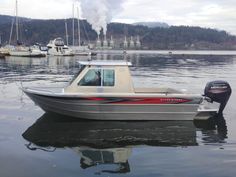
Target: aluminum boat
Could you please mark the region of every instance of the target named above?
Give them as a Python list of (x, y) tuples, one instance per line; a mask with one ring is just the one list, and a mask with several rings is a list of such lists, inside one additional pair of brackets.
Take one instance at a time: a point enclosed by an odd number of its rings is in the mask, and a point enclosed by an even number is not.
[[(133, 84), (129, 68), (132, 64), (126, 61), (100, 61), (83, 61), (79, 62), (81, 67), (78, 73), (66, 87), (53, 89), (54, 88), (23, 88), (23, 91), (39, 106), (46, 112), (51, 113), (55, 113), (84, 119), (103, 120), (193, 120), (194, 118), (199, 112), (215, 112), (222, 113), (226, 105), (231, 94), (231, 89), (229, 84), (224, 81), (219, 81), (209, 82), (206, 87), (204, 97), (200, 94), (188, 94), (181, 91), (170, 88), (135, 88)], [(220, 103), (219, 110), (213, 109), (209, 106), (205, 107), (204, 102), (209, 102), (208, 105), (210, 105), (214, 102)]]

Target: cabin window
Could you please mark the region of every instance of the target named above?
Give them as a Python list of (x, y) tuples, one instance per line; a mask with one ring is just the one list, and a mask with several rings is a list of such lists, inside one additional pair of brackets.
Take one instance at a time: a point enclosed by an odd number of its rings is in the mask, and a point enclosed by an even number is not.
[(103, 70), (103, 86), (114, 86), (115, 80), (115, 75), (114, 70), (110, 69), (107, 69)]
[(80, 65), (79, 70), (74, 76), (70, 82), (71, 85), (75, 80), (81, 73), (85, 68), (87, 66), (83, 65)]
[(115, 71), (112, 69), (90, 69), (81, 80), (78, 84), (80, 86), (99, 86), (110, 87), (115, 85)]
[(83, 86), (101, 86), (101, 69), (90, 69), (79, 83), (78, 85)]

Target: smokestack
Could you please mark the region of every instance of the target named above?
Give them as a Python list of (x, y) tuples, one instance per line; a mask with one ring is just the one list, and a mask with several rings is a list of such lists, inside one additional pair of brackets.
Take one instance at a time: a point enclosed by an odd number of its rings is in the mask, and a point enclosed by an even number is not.
[(139, 49), (141, 48), (141, 44), (139, 36), (137, 36), (136, 44), (136, 48)]
[(98, 34), (97, 43), (96, 41), (96, 46), (97, 48), (101, 48), (101, 41), (99, 36)]
[(104, 36), (103, 47), (107, 48), (105, 47), (108, 47), (108, 44), (106, 35)]
[(134, 48), (135, 46), (132, 35), (130, 41), (129, 46), (130, 48)]
[(124, 44), (124, 49), (128, 48), (128, 44), (126, 36), (125, 35)]
[(110, 47), (113, 48), (114, 48), (114, 44), (113, 37), (111, 35), (110, 43)]

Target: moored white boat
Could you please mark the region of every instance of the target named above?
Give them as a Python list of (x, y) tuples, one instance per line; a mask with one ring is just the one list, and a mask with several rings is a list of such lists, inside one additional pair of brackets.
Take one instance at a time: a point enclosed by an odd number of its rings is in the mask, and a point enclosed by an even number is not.
[[(210, 102), (214, 101), (221, 104), (219, 111), (221, 114), (231, 94), (231, 88), (227, 82), (219, 81), (209, 83), (205, 90), (205, 96), (198, 94), (187, 94), (171, 88), (134, 88), (129, 70), (130, 62), (122, 61), (87, 61), (85, 62), (79, 62), (82, 66), (79, 72), (70, 83), (69, 85), (64, 88), (48, 89), (50, 88), (23, 88), (23, 91), (37, 104), (45, 111), (84, 119), (107, 120), (193, 120), (196, 115), (203, 106), (202, 105), (204, 99)], [(207, 108), (211, 112), (217, 112), (217, 109)]]
[(40, 53), (42, 56), (46, 56), (48, 52), (48, 48), (46, 47), (44, 47), (39, 44), (36, 44), (32, 46), (31, 45), (30, 50), (34, 53)]
[(83, 46), (79, 45), (81, 46), (71, 46), (72, 51), (75, 56), (93, 56), (98, 54), (94, 51), (90, 50), (88, 46)]
[(21, 57), (42, 57), (46, 55), (42, 53), (38, 50), (33, 50), (28, 47), (20, 46), (16, 46), (16, 47), (9, 51), (10, 56)]
[(48, 55), (57, 56), (72, 56), (74, 55), (72, 51), (69, 47), (65, 45), (63, 39), (61, 38), (57, 38), (55, 39), (50, 41), (48, 45), (47, 44), (48, 50)]
[(0, 47), (0, 54), (7, 56), (10, 55), (10, 51), (15, 47), (11, 45), (5, 45), (7, 46)]

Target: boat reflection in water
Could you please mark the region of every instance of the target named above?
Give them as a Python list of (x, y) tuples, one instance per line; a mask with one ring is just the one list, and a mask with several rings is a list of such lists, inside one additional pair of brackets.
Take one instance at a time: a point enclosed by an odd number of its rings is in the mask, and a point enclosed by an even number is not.
[[(227, 136), (227, 129), (225, 121), (222, 116), (213, 117), (203, 121), (198, 120), (192, 121), (135, 121), (137, 122), (114, 121), (110, 122), (106, 121), (79, 121), (78, 119), (68, 118), (69, 117), (64, 118), (58, 115), (45, 114), (23, 133), (23, 137), (30, 143), (26, 147), (31, 150), (35, 150), (54, 151), (58, 148), (65, 147), (69, 147), (81, 157), (80, 165), (83, 170), (94, 166), (108, 164), (113, 164), (119, 166), (114, 170), (101, 170), (101, 173), (126, 173), (130, 172), (130, 166), (128, 160), (132, 153), (132, 148), (140, 145), (174, 147), (198, 146), (196, 132), (200, 130), (204, 134), (203, 143), (215, 143), (224, 142)], [(110, 166), (106, 166), (107, 169)]]

